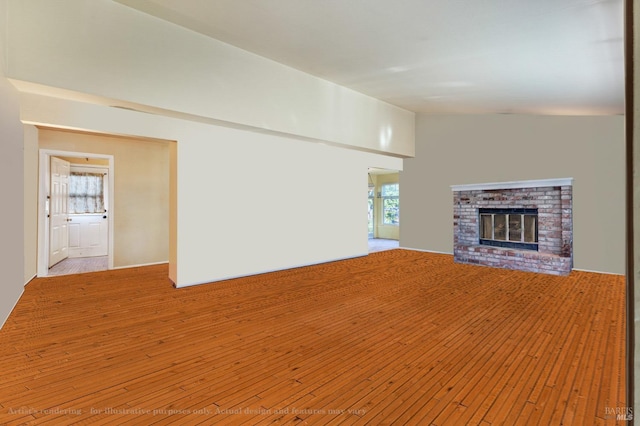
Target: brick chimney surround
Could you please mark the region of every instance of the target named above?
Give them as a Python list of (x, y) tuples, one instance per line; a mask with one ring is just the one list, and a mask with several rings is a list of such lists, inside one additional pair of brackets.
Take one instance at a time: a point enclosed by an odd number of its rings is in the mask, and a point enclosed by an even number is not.
[(451, 185), (453, 193), (454, 255), (454, 262), (559, 275), (568, 275), (573, 268), (572, 178), (550, 179), (462, 185)]

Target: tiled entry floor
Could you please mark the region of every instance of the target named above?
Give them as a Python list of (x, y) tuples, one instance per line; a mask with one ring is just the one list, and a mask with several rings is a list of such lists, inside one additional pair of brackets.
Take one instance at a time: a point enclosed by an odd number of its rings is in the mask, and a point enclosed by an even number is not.
[(369, 253), (393, 249), (399, 247), (399, 241), (397, 240), (371, 238), (373, 239), (368, 239)]
[(50, 276), (54, 276), (74, 274), (107, 270), (108, 268), (108, 256), (100, 256), (96, 257), (76, 258), (68, 258), (58, 263), (49, 269), (48, 274)]

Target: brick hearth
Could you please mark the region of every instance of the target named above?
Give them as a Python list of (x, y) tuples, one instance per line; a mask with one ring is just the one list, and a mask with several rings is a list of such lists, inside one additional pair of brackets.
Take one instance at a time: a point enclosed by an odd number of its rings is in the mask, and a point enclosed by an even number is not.
[[(454, 193), (454, 262), (465, 263), (512, 269), (561, 275), (569, 274), (573, 267), (572, 246), (572, 179), (558, 179), (451, 186)], [(538, 208), (538, 251), (480, 245), (479, 222), (479, 208)]]

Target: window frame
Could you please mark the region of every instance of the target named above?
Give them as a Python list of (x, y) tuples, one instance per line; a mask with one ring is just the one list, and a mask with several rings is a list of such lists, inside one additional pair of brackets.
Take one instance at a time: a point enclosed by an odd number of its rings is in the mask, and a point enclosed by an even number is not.
[[(387, 226), (399, 226), (400, 222), (399, 221), (400, 218), (399, 213), (400, 208), (399, 189), (399, 183), (395, 182), (396, 183), (385, 183), (380, 185), (380, 192), (382, 220), (382, 225)], [(395, 215), (397, 222), (387, 222), (387, 208), (385, 205), (385, 200), (397, 200), (396, 214)], [(385, 195), (385, 188), (389, 187), (395, 187), (397, 195)]]

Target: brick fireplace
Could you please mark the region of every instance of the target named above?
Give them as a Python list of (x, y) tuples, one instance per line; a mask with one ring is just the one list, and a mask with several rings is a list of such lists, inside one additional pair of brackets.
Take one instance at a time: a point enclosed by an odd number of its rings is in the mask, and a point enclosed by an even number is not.
[(554, 179), (452, 186), (454, 202), (454, 262), (464, 263), (560, 275), (570, 274), (573, 265), (572, 188), (572, 178)]

